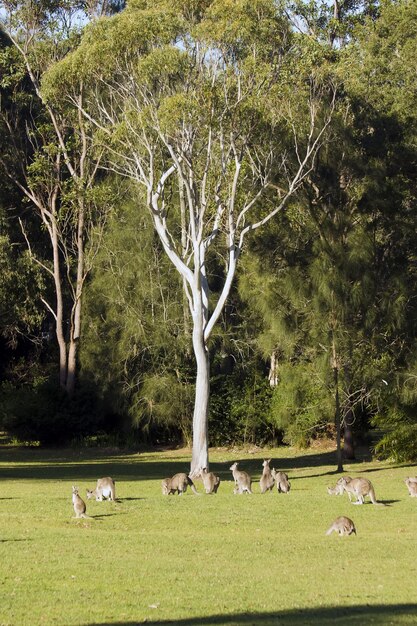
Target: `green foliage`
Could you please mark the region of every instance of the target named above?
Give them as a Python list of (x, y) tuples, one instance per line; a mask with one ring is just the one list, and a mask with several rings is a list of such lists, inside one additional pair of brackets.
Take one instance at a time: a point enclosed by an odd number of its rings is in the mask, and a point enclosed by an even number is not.
[(186, 381), (182, 382), (172, 374), (156, 374), (150, 375), (144, 374), (140, 389), (131, 395), (129, 412), (132, 418), (133, 426), (140, 430), (144, 436), (152, 440), (168, 438), (171, 442), (175, 439), (190, 445), (192, 440), (192, 428), (191, 419), (194, 395), (194, 386)]
[(209, 416), (209, 435), (210, 445), (217, 446), (240, 444), (261, 444), (275, 440), (277, 434), (270, 413), (270, 403), (271, 393), (268, 382), (263, 375), (253, 370), (248, 372), (238, 371), (227, 377), (218, 376), (214, 378), (211, 389)]
[(100, 414), (93, 390), (86, 387), (70, 399), (66, 393), (50, 382), (40, 379), (32, 386), (28, 385), (17, 387), (5, 383), (0, 389), (1, 404), (1, 412), (0, 417), (2, 426), (10, 435), (23, 442), (39, 442), (43, 445), (61, 445), (81, 436), (97, 432), (102, 425), (103, 419)]
[(284, 440), (291, 445), (305, 447), (309, 445), (312, 440), (324, 434), (329, 424), (333, 422), (334, 416), (333, 400), (331, 394), (321, 380), (321, 372), (317, 370), (317, 365), (302, 362), (297, 364), (285, 363), (279, 368), (279, 383), (274, 389), (271, 404), (271, 414), (277, 428), (284, 432)]
[(415, 404), (411, 413), (403, 407), (397, 407), (389, 408), (382, 414), (376, 414), (373, 419), (373, 423), (377, 428), (382, 429), (383, 435), (377, 442), (375, 446), (375, 451), (379, 458), (389, 459), (398, 462), (410, 461), (417, 462), (417, 424), (415, 418), (416, 408)]
[(40, 325), (44, 317), (43, 311), (39, 307), (40, 298), (44, 285), (39, 269), (34, 266), (26, 252), (20, 254), (17, 247), (12, 248), (8, 235), (0, 235), (0, 274), (2, 278), (0, 288), (0, 334), (12, 344), (15, 344), (19, 335), (33, 333)]

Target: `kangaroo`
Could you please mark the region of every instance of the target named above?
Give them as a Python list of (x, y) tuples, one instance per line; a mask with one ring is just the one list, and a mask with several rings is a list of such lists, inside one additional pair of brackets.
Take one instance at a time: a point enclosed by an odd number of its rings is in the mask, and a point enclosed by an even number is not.
[(275, 483), (275, 480), (272, 474), (269, 465), (272, 459), (268, 459), (263, 461), (263, 472), (260, 481), (260, 489), (262, 494), (268, 491), (272, 491)]
[(241, 494), (245, 492), (252, 494), (251, 487), (252, 480), (248, 473), (242, 470), (237, 470), (238, 464), (236, 461), (230, 468), (233, 474), (233, 477), (235, 481), (235, 485), (234, 494)]
[[(344, 489), (341, 483), (342, 478), (344, 478), (348, 483), (352, 480), (351, 477), (348, 476), (339, 478), (335, 486), (333, 487), (327, 487), (327, 491), (329, 495), (342, 495), (344, 491)], [(349, 497), (350, 501), (351, 499), (351, 493), (348, 493)]]
[(200, 495), (197, 491), (191, 478), (185, 473), (177, 473), (171, 478), (166, 478), (161, 482), (162, 490), (162, 494), (165, 495), (175, 494), (177, 491), (179, 495), (181, 495), (186, 492), (188, 485), (191, 489), (196, 495)]
[(351, 535), (353, 532), (356, 536), (356, 529), (354, 523), (351, 519), (344, 516), (339, 516), (341, 517), (336, 518), (332, 524), (326, 532), (326, 535), (330, 535), (333, 531), (338, 532), (339, 536), (346, 535)]
[(72, 500), (75, 514), (75, 518), (90, 518), (86, 513), (86, 504), (79, 495), (77, 486), (72, 486)]
[(291, 485), (288, 479), (288, 475), (284, 472), (278, 471), (274, 468), (270, 471), (276, 483), (278, 493), (289, 493)]
[(218, 489), (220, 482), (220, 477), (216, 475), (212, 472), (208, 472), (206, 467), (201, 470), (201, 477), (205, 490), (207, 494), (216, 493)]
[(345, 477), (340, 478), (340, 483), (348, 494), (351, 493), (356, 496), (357, 500), (353, 504), (364, 504), (364, 498), (369, 495), (371, 502), (376, 505), (384, 506), (384, 504), (376, 502), (375, 492), (371, 482), (364, 478), (354, 478), (348, 482)]
[(408, 477), (404, 481), (408, 489), (410, 497), (417, 497), (417, 478)]
[(95, 489), (86, 491), (87, 498), (90, 499), (95, 497), (96, 501), (103, 501), (103, 498), (115, 501), (115, 482), (111, 477), (106, 477), (97, 480), (97, 484)]

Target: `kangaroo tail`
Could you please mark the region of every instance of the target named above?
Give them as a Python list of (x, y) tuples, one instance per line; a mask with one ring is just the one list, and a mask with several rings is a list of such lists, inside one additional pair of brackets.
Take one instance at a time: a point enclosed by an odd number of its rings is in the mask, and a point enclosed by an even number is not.
[(376, 499), (375, 493), (373, 487), (369, 492), (370, 499), (372, 503), (373, 504), (381, 506), (385, 506), (385, 504), (381, 502), (378, 502)]
[(201, 495), (196, 489), (194, 484), (190, 477), (188, 477), (188, 484), (195, 495)]

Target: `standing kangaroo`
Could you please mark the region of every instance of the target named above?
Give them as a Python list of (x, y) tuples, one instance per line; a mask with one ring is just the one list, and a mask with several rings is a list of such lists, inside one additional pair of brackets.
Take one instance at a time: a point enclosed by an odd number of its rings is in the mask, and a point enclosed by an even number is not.
[(275, 470), (275, 467), (270, 471), (276, 483), (278, 493), (289, 493), (291, 485), (288, 479), (288, 475), (284, 472)]
[(96, 501), (103, 501), (103, 498), (115, 501), (115, 482), (111, 477), (106, 477), (97, 480), (97, 484), (95, 490), (87, 490), (86, 494), (88, 499), (96, 497)]
[(353, 532), (356, 536), (356, 529), (354, 524), (351, 519), (344, 516), (339, 516), (341, 517), (336, 518), (332, 524), (326, 532), (326, 535), (330, 535), (333, 531), (338, 532), (339, 536), (346, 535), (351, 535)]
[(162, 494), (165, 495), (175, 494), (177, 491), (179, 495), (181, 495), (186, 492), (188, 485), (191, 489), (196, 495), (200, 495), (197, 491), (191, 478), (185, 473), (177, 473), (171, 478), (166, 478), (161, 482), (162, 490)]
[(201, 477), (204, 487), (207, 494), (216, 493), (218, 489), (220, 482), (220, 477), (216, 475), (212, 472), (208, 472), (206, 467), (201, 470)]
[(251, 486), (252, 480), (248, 473), (242, 470), (237, 470), (238, 464), (236, 461), (230, 468), (233, 474), (233, 477), (235, 481), (235, 485), (234, 494), (241, 494), (245, 492), (252, 494)]
[(409, 492), (410, 497), (417, 497), (417, 478), (409, 477), (404, 480)]
[[(344, 491), (343, 485), (341, 483), (342, 478), (344, 478), (348, 483), (352, 480), (351, 477), (347, 476), (339, 478), (334, 487), (327, 487), (327, 491), (329, 495), (342, 495)], [(351, 499), (351, 493), (348, 493), (349, 497), (350, 501)]]
[(75, 518), (90, 518), (86, 513), (86, 504), (79, 495), (77, 486), (72, 486), (72, 500), (75, 514)]
[(340, 483), (345, 491), (349, 494), (350, 493), (356, 496), (357, 500), (352, 504), (363, 504), (365, 496), (369, 496), (372, 504), (383, 506), (385, 505), (382, 503), (378, 503), (375, 496), (375, 492), (371, 482), (364, 478), (354, 478), (348, 482), (345, 477), (340, 478)]
[(260, 479), (260, 489), (262, 494), (273, 489), (275, 482), (274, 476), (272, 475), (271, 470), (269, 465), (272, 459), (268, 459), (263, 461), (263, 471), (262, 475)]

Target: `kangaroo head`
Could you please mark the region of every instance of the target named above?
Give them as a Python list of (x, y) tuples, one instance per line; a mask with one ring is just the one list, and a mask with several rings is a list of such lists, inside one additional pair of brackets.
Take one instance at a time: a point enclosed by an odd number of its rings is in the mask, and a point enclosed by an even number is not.
[(230, 468), (230, 470), (234, 471), (232, 470), (237, 469), (238, 463), (236, 462), (234, 462)]
[(93, 498), (94, 494), (92, 490), (88, 490), (87, 488), (86, 493), (86, 497), (89, 499)]
[(74, 486), (72, 486), (72, 490), (73, 494), (78, 495), (78, 487)]

